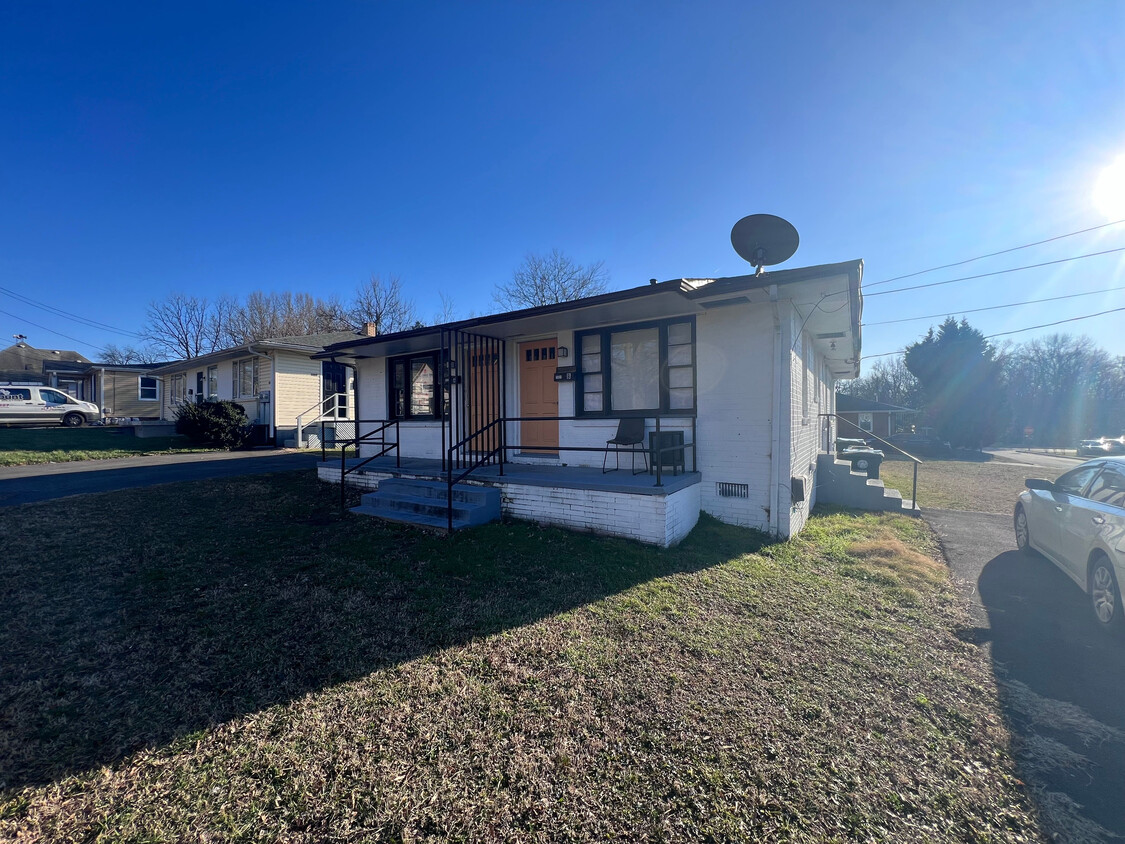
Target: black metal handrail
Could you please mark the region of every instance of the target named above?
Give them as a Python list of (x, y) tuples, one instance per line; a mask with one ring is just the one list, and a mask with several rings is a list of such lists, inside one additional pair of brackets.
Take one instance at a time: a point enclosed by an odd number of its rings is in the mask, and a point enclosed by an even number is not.
[[(346, 475), (356, 471), (371, 461), (394, 451), (396, 458), (396, 467), (401, 469), (401, 453), (399, 449), (400, 434), (399, 429), (399, 420), (358, 420), (354, 420), (356, 437), (341, 440), (337, 438), (336, 443), (341, 445), (341, 467), (340, 471), (341, 509), (346, 506), (346, 488), (345, 481)], [(353, 444), (359, 457), (359, 444), (371, 440), (378, 434), (380, 440), (370, 443), (380, 447), (378, 452), (350, 467), (345, 466), (348, 446)], [(325, 422), (321, 421), (321, 440), (322, 462), (326, 462), (325, 435), (324, 437)], [(361, 424), (370, 424), (378, 426), (365, 434), (359, 433)], [(394, 441), (387, 442), (386, 431), (394, 427)]]
[[(455, 477), (453, 476), (454, 466), (454, 456), (473, 441), (479, 439), (494, 426), (503, 424), (503, 418), (497, 418), (488, 423), (472, 434), (449, 446), (446, 457), (447, 506), (448, 532), (453, 533), (453, 487), (477, 469), (498, 457), (499, 475), (504, 476), (504, 459), (506, 448), (504, 441), (504, 429), (501, 427), (501, 444), (488, 451), (472, 451), (477, 457)], [(464, 460), (458, 460), (459, 467)]]
[(862, 428), (850, 420), (846, 419), (835, 413), (820, 413), (820, 417), (832, 418), (851, 426), (868, 438), (874, 439), (906, 457), (913, 463), (913, 476), (912, 505), (913, 509), (918, 510), (917, 495), (917, 482), (918, 466), (925, 462), (910, 454), (901, 448)]
[[(453, 486), (498, 456), (499, 475), (503, 477), (507, 451), (521, 446), (508, 446), (506, 435), (507, 423), (566, 421), (589, 421), (602, 417), (518, 416), (496, 418), (447, 448), (445, 461), (447, 489), (448, 530), (452, 533), (453, 511)], [(691, 415), (677, 414), (655, 414), (644, 419), (655, 418), (656, 447), (651, 449), (658, 458), (655, 462), (656, 487), (663, 487), (662, 474), (663, 457), (666, 452), (678, 452), (690, 450), (692, 454), (692, 472), (697, 471), (697, 456), (695, 448), (696, 417)], [(662, 419), (691, 419), (692, 441), (664, 446), (659, 445)], [(474, 451), (475, 457), (468, 466), (464, 466), (464, 449), (472, 442), (479, 439), (494, 426), (500, 426), (500, 444), (490, 450), (481, 452)], [(609, 453), (614, 450), (608, 446), (557, 446), (543, 447), (541, 451), (567, 451)], [(455, 465), (461, 472), (454, 478)]]

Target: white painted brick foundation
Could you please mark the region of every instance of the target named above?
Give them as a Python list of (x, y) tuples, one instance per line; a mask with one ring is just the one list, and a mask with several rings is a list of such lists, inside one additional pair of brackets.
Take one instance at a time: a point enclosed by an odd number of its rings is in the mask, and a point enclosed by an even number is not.
[[(682, 541), (697, 523), (700, 511), (700, 484), (694, 484), (667, 495), (638, 494), (511, 483), (496, 484), (501, 489), (502, 513), (514, 518), (600, 534), (628, 538), (662, 547), (669, 547)], [(359, 472), (348, 477), (349, 485), (365, 489), (377, 489), (380, 482), (393, 476), (389, 474)], [(321, 464), (318, 468), (318, 476), (321, 481), (339, 483), (340, 468)]]

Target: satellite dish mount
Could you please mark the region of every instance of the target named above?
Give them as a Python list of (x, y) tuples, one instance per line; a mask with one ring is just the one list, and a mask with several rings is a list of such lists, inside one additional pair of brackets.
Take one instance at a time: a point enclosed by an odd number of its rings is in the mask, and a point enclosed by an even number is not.
[(744, 217), (735, 224), (731, 232), (732, 245), (739, 256), (755, 267), (755, 275), (762, 275), (765, 267), (782, 263), (792, 257), (799, 245), (799, 236), (792, 224), (782, 218), (767, 214), (757, 214)]

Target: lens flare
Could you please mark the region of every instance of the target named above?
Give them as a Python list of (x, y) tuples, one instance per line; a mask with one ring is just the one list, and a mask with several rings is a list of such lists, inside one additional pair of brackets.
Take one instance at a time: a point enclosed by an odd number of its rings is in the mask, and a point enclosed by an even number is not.
[(1094, 204), (1098, 211), (1110, 220), (1118, 220), (1125, 219), (1125, 155), (1121, 155), (1103, 170), (1096, 181), (1092, 196)]

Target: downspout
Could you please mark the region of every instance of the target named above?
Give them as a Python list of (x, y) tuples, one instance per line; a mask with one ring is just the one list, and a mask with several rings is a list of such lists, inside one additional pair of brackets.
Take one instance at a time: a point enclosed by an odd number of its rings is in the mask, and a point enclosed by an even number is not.
[(97, 403), (101, 410), (103, 421), (104, 421), (106, 413), (105, 402), (105, 367), (100, 368), (99, 400)]
[(778, 289), (776, 284), (770, 284), (769, 289), (769, 298), (771, 303), (774, 326), (773, 361), (773, 374), (774, 378), (772, 394), (770, 467), (769, 476), (770, 489), (768, 498), (769, 508), (768, 533), (776, 537), (780, 531), (780, 495), (781, 433), (782, 354), (783, 350), (781, 323), (778, 302)]

